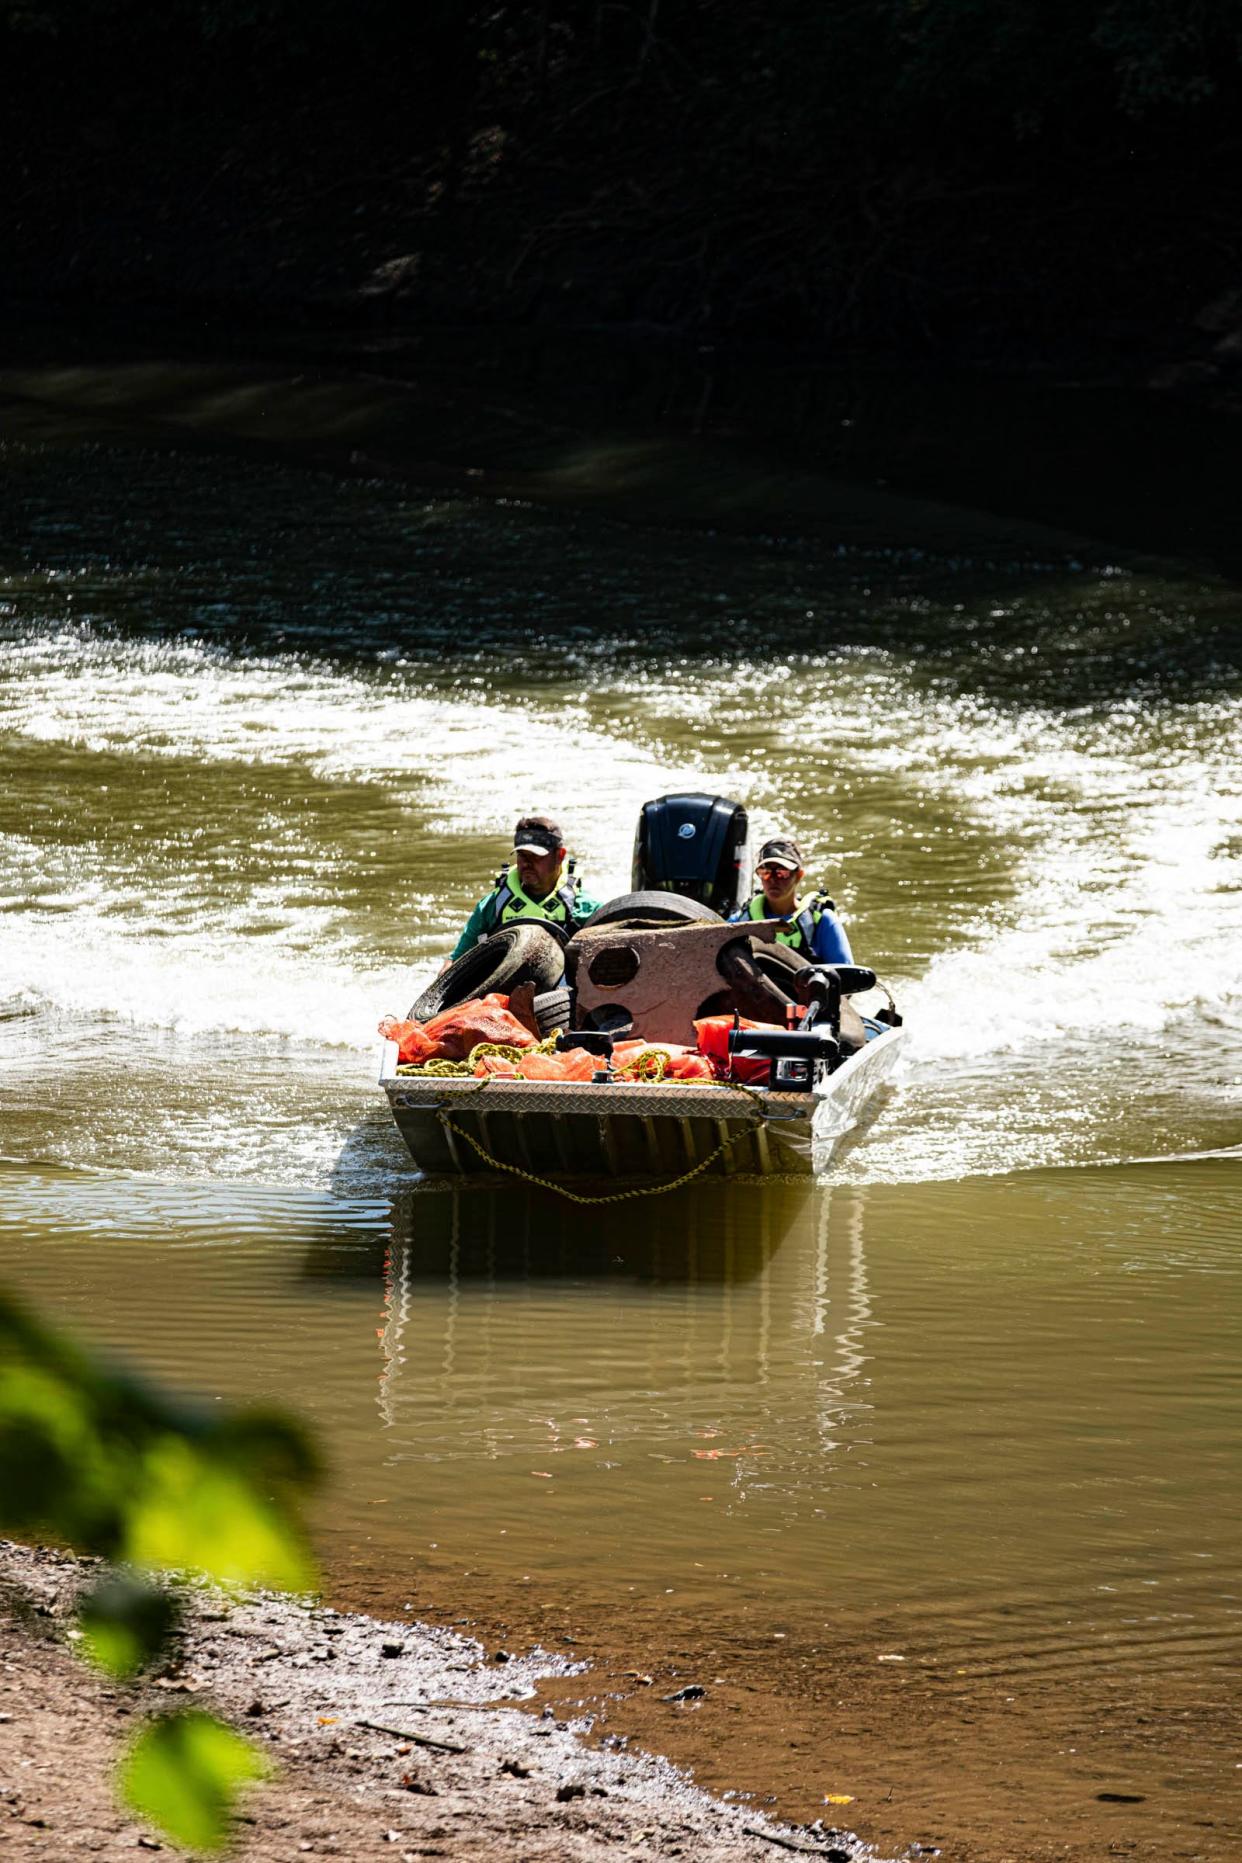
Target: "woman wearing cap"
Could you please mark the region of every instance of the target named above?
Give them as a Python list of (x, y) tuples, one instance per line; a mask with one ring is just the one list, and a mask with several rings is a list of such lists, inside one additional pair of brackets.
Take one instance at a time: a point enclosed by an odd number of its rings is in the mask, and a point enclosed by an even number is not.
[(518, 821), (514, 835), (514, 864), (500, 871), (491, 892), (477, 902), (447, 963), (455, 960), (502, 926), (520, 920), (563, 926), (571, 932), (597, 910), (600, 902), (586, 896), (573, 872), (574, 861), (565, 862), (567, 852), (560, 826), (546, 816), (527, 816)]
[(849, 941), (830, 899), (814, 893), (799, 897), (797, 889), (804, 877), (804, 863), (796, 842), (779, 836), (762, 844), (755, 872), (762, 890), (753, 897), (747, 910), (734, 916), (739, 920), (790, 919), (790, 931), (777, 933), (777, 941), (786, 944), (813, 962), (836, 964), (853, 962)]

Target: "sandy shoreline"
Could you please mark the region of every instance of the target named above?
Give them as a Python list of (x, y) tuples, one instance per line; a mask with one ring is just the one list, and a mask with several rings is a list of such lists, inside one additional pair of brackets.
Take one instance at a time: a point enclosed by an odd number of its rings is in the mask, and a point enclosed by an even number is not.
[(503, 1660), (455, 1631), (408, 1622), (397, 1624), (267, 1596), (228, 1608), (213, 1592), (193, 1593), (180, 1653), (162, 1674), (135, 1690), (110, 1684), (76, 1659), (68, 1636), (76, 1592), (90, 1567), (59, 1553), (0, 1542), (0, 1827), (6, 1854), (18, 1858), (126, 1857), (153, 1845), (153, 1835), (116, 1808), (109, 1777), (117, 1750), (141, 1715), (194, 1704), (209, 1706), (246, 1731), (279, 1761), (279, 1777), (249, 1794), (233, 1855), (243, 1863), (267, 1863), (304, 1856), (507, 1859), (688, 1858), (746, 1863), (805, 1853), (840, 1863), (874, 1854), (845, 1833), (775, 1825), (759, 1814), (712, 1799), (667, 1761), (591, 1735), (590, 1718), (573, 1722), (516, 1711), (543, 1679), (574, 1674), (570, 1659), (538, 1650)]

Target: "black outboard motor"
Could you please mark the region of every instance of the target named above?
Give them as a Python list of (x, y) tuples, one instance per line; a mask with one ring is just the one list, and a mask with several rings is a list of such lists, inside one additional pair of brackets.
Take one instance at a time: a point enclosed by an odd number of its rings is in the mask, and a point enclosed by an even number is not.
[(645, 803), (640, 813), (634, 848), (632, 886), (635, 891), (664, 890), (704, 903), (725, 918), (738, 909), (749, 895), (748, 820), (744, 807), (728, 799), (701, 794), (663, 796)]

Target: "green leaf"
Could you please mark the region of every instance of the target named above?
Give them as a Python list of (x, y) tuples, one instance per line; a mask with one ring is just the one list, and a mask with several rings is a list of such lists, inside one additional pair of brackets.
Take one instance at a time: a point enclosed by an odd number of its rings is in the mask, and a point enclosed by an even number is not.
[(270, 1776), (273, 1767), (258, 1749), (225, 1724), (198, 1710), (165, 1716), (147, 1724), (129, 1748), (121, 1764), (121, 1789), (129, 1807), (183, 1847), (201, 1850), (220, 1849), (229, 1839), (236, 1798), (242, 1785)]
[(80, 1391), (52, 1370), (18, 1360), (0, 1368), (0, 1530), (19, 1532), (44, 1530), (92, 1551), (108, 1551), (115, 1538), (122, 1485), (115, 1457), (101, 1440), (90, 1407)]
[(314, 1567), (285, 1507), (258, 1491), (248, 1473), (214, 1457), (209, 1446), (169, 1434), (156, 1438), (145, 1451), (142, 1465), (143, 1481), (128, 1511), (123, 1556), (139, 1565), (197, 1569), (228, 1586), (264, 1585), (293, 1590), (307, 1590), (314, 1584)]
[[(57, 1538), (80, 1549), (145, 1565), (197, 1570), (226, 1585), (309, 1589), (316, 1581), (299, 1518), (299, 1501), (318, 1473), (317, 1458), (304, 1431), (286, 1417), (256, 1409), (221, 1415), (184, 1407), (87, 1353), (0, 1292), (0, 1532)], [(109, 1666), (143, 1660), (141, 1640), (128, 1654), (114, 1627), (101, 1626), (98, 1659)]]
[(118, 1679), (130, 1679), (165, 1649), (179, 1621), (181, 1611), (175, 1598), (166, 1591), (125, 1576), (107, 1576), (82, 1599), (77, 1619), (83, 1632), (83, 1648), (92, 1661)]

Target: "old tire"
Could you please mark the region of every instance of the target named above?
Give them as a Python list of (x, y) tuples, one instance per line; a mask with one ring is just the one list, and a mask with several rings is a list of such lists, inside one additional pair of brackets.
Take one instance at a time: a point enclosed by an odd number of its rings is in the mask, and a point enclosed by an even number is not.
[(517, 923), (504, 927), (462, 955), (431, 983), (410, 1009), (410, 1019), (425, 1022), (447, 1008), (494, 991), (506, 991), (523, 982), (532, 982), (541, 993), (557, 986), (563, 974), (565, 961), (561, 941), (549, 927), (535, 923)]
[(801, 953), (786, 945), (762, 942), (756, 939), (751, 941), (750, 948), (760, 972), (790, 996), (794, 996), (797, 974), (813, 967), (811, 962)]
[(572, 993), (567, 987), (537, 994), (533, 999), (533, 1012), (541, 1037), (546, 1037), (560, 1030), (568, 1030), (571, 1022), (572, 1004)]
[(655, 890), (646, 890), (621, 895), (601, 905), (580, 930), (594, 929), (609, 925), (654, 926), (685, 921), (721, 923), (721, 915), (699, 902), (671, 893)]
[[(766, 973), (747, 936), (741, 932), (739, 937), (723, 946), (717, 956), (717, 969), (731, 992), (738, 1011), (749, 1018), (785, 1025), (787, 1007), (793, 999), (792, 991)], [(782, 965), (781, 978), (789, 974)]]

